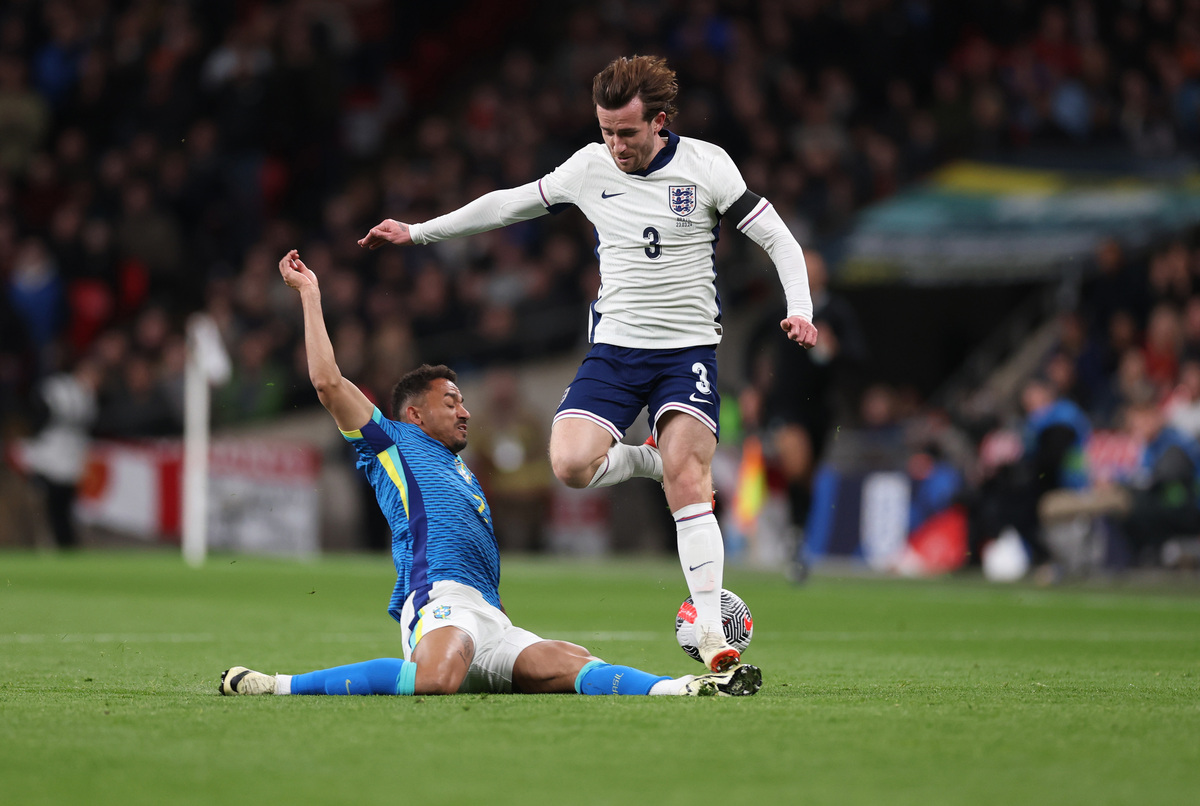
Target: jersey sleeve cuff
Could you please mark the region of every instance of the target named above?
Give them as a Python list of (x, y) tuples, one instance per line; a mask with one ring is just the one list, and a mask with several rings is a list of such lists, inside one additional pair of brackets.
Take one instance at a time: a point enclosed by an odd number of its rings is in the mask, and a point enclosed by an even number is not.
[(380, 421), (382, 417), (381, 412), (377, 406), (373, 408), (371, 420), (361, 428), (350, 431), (339, 430), (343, 437), (349, 442), (364, 439), (363, 431), (373, 423), (377, 425)]

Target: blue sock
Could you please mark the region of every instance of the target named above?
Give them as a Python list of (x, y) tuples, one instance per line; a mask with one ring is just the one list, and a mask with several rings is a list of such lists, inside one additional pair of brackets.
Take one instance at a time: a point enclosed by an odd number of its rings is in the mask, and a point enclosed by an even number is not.
[(575, 687), (578, 693), (586, 695), (648, 695), (652, 687), (659, 681), (673, 679), (667, 676), (658, 676), (630, 667), (613, 665), (597, 660), (588, 663), (580, 671), (576, 678)]
[[(415, 677), (415, 664), (396, 658), (380, 658), (372, 660), (294, 675), (291, 682), (291, 693), (297, 695), (366, 695), (373, 694), (394, 695), (400, 693), (412, 694), (411, 680), (407, 691), (401, 691), (401, 677)], [(411, 667), (412, 673), (406, 676), (407, 667)]]

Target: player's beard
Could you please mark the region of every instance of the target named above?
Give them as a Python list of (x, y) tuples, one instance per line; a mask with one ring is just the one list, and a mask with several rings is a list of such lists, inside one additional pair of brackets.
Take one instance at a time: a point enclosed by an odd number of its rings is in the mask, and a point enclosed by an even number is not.
[(466, 448), (468, 443), (468, 439), (466, 435), (458, 432), (456, 428), (455, 434), (451, 439), (450, 443), (448, 446), (452, 453), (457, 454), (461, 453)]

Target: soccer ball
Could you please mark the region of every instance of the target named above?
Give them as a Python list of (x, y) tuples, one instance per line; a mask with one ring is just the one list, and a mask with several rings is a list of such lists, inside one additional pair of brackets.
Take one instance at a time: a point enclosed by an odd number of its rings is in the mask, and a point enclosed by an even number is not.
[[(728, 590), (722, 589), (721, 594), (722, 624), (725, 638), (729, 645), (743, 653), (750, 644), (753, 631), (753, 619), (749, 608), (741, 598)], [(676, 637), (681, 648), (696, 661), (703, 662), (695, 644), (694, 627), (696, 612), (692, 597), (688, 596), (681, 605), (677, 613), (675, 624)]]

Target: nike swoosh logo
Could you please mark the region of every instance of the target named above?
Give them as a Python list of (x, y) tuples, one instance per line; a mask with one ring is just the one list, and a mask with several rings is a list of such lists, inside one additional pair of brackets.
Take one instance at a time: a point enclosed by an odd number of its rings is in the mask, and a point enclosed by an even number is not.
[(606, 199), (622, 195), (625, 195), (626, 192), (620, 192), (611, 194), (607, 194), (604, 190), (601, 195), (602, 199)]
[(709, 401), (702, 398), (698, 398), (694, 393), (689, 396), (689, 400), (693, 402), (706, 404), (707, 405), (712, 405), (712, 401)]
[(704, 563), (702, 563), (696, 566), (689, 566), (689, 571), (694, 571), (709, 564), (711, 564), (715, 561), (707, 561)]

